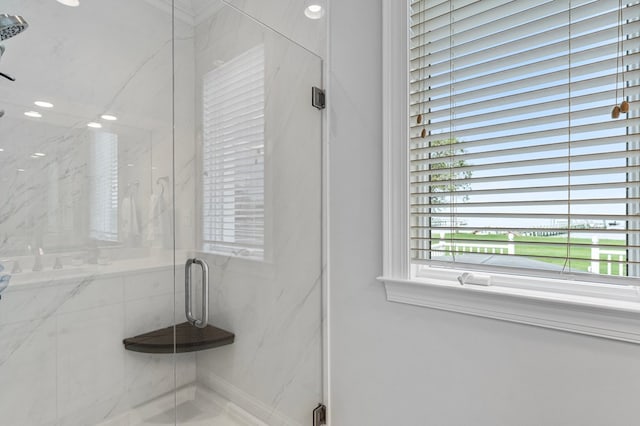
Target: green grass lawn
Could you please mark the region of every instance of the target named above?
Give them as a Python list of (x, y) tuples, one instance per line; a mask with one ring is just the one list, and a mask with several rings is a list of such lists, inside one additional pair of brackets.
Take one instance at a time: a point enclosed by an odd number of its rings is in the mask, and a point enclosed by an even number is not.
[[(516, 235), (514, 239), (515, 247), (515, 254), (537, 260), (561, 266), (565, 264), (564, 258), (567, 254), (567, 235), (551, 236), (522, 236)], [(570, 238), (571, 259), (566, 267), (576, 270), (587, 272), (591, 262), (591, 240), (587, 238)], [(487, 245), (493, 242), (508, 243), (508, 235), (502, 234), (479, 235), (468, 233), (459, 233), (453, 234), (448, 233), (444, 235), (446, 240), (476, 240), (487, 241)], [(625, 242), (621, 240), (607, 239), (601, 239), (598, 244), (624, 247)], [(607, 274), (607, 255), (600, 255), (600, 274)], [(612, 275), (619, 275), (619, 266), (617, 262), (612, 262)], [(618, 256), (612, 256), (612, 260), (618, 260)]]

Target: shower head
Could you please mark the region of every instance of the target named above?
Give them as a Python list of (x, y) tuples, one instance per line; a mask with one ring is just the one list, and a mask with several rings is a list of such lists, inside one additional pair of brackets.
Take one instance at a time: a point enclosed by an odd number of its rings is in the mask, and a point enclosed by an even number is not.
[(0, 41), (3, 41), (12, 37), (22, 32), (28, 28), (28, 24), (22, 16), (14, 15), (0, 14)]

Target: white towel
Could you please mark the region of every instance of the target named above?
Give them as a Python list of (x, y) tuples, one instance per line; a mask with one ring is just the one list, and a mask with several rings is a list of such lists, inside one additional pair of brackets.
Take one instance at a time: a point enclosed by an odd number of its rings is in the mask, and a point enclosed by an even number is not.
[(131, 195), (122, 199), (122, 203), (121, 216), (123, 240), (131, 242), (136, 242), (136, 241), (140, 235), (140, 231), (136, 204), (134, 196)]
[(148, 216), (147, 217), (148, 221), (146, 235), (146, 241), (154, 241), (156, 237), (158, 224), (157, 223), (155, 214), (156, 208), (157, 198), (158, 196), (153, 192), (150, 197), (149, 204)]
[(163, 193), (156, 194), (155, 193), (150, 196), (149, 224), (146, 237), (148, 241), (153, 241), (152, 246), (157, 247), (171, 248), (172, 244), (171, 219), (171, 212), (168, 206), (168, 204)]

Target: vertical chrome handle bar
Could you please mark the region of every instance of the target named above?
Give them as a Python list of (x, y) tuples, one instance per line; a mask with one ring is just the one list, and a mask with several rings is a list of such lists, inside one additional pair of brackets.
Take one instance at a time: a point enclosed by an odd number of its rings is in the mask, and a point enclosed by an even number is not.
[[(204, 260), (196, 258), (186, 260), (185, 269), (185, 312), (188, 322), (199, 328), (204, 328), (208, 325), (209, 309), (209, 271), (208, 266)], [(192, 304), (192, 291), (191, 268), (194, 263), (200, 266), (202, 270), (202, 304), (201, 309), (202, 315), (202, 319), (196, 319), (193, 313)]]

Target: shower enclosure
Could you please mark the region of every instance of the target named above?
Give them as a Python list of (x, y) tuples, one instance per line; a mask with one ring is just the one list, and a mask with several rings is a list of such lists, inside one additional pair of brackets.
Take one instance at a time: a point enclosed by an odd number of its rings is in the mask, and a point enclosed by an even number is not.
[(311, 104), (312, 88), (322, 86), (322, 58), (236, 8), (246, 2), (141, 0), (3, 0), (0, 13), (21, 16), (29, 26), (1, 42), (0, 72), (11, 78), (0, 78), (0, 266), (0, 424), (16, 426), (65, 425), (312, 425), (312, 412), (323, 399), (322, 294), (322, 112)]

